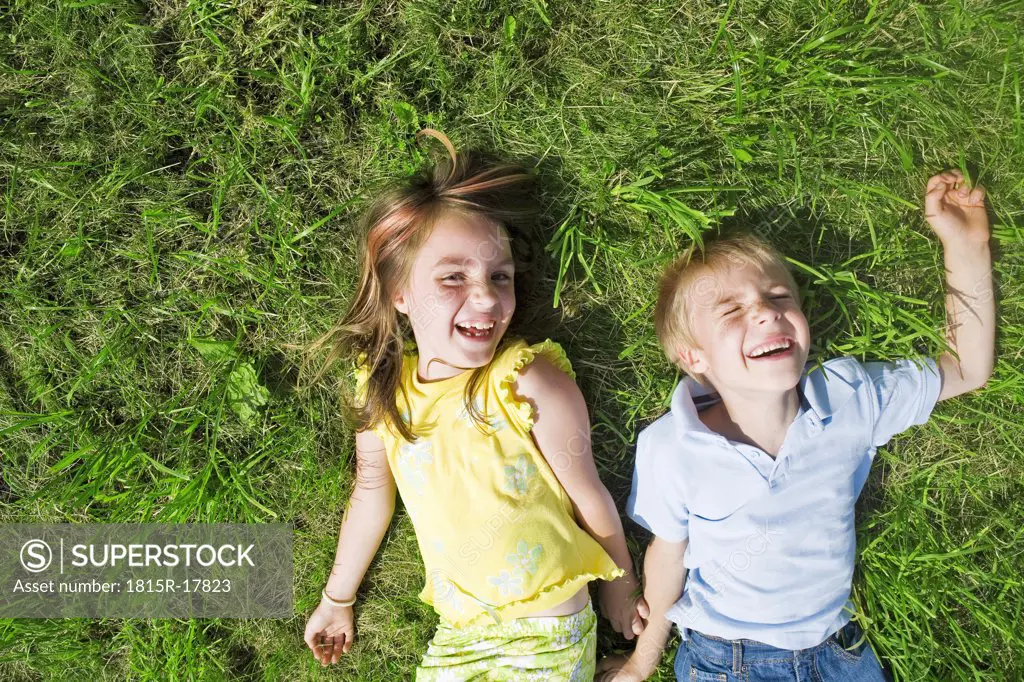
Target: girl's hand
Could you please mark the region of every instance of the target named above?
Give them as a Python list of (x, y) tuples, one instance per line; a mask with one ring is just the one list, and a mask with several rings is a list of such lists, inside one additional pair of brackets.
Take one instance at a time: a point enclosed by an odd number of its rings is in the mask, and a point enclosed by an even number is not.
[(990, 237), (989, 222), (985, 206), (985, 190), (979, 184), (972, 189), (967, 186), (962, 172), (958, 170), (950, 170), (936, 175), (929, 179), (925, 197), (925, 217), (931, 228), (944, 244), (969, 242), (987, 244)]
[(641, 682), (647, 679), (651, 672), (643, 670), (626, 655), (612, 655), (601, 659), (596, 666), (595, 682)]
[(609, 582), (602, 582), (599, 587), (599, 603), (601, 612), (611, 623), (614, 630), (621, 633), (628, 640), (642, 633), (646, 625), (646, 619), (650, 614), (649, 608), (643, 596), (636, 597), (634, 594), (639, 584), (633, 572), (629, 571), (626, 575)]
[(341, 655), (350, 651), (356, 633), (353, 606), (336, 606), (323, 599), (306, 623), (304, 639), (311, 650), (315, 659), (325, 666), (338, 662)]

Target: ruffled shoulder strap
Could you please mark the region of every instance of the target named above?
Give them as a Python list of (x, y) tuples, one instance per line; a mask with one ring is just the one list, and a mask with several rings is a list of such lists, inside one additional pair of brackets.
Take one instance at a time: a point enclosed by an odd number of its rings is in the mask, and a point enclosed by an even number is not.
[(551, 339), (547, 339), (541, 342), (531, 345), (522, 340), (518, 340), (509, 345), (495, 362), (493, 372), (497, 382), (498, 397), (508, 408), (509, 413), (516, 419), (524, 430), (529, 431), (533, 426), (533, 410), (530, 404), (517, 398), (513, 388), (522, 370), (539, 355), (543, 357), (574, 379), (576, 375), (562, 347)]

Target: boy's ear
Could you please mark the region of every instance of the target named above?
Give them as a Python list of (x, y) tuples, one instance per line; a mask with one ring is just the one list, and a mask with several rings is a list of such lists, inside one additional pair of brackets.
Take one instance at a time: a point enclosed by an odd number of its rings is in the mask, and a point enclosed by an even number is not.
[(679, 347), (677, 351), (677, 360), (692, 374), (705, 374), (708, 369), (708, 363), (703, 353), (699, 349), (683, 347)]

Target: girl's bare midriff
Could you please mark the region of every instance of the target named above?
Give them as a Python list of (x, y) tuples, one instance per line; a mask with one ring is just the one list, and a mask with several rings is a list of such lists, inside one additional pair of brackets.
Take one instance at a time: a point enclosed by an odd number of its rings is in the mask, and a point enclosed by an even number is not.
[(528, 618), (548, 616), (559, 616), (570, 615), (578, 612), (584, 608), (588, 602), (589, 598), (588, 587), (584, 586), (572, 597), (564, 602), (552, 608), (529, 614)]

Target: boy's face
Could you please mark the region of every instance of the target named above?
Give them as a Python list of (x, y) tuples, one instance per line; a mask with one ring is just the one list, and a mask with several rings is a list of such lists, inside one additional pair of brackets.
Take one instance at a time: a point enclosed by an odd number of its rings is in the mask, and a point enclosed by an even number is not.
[(459, 368), (481, 367), (489, 362), (510, 321), (516, 305), (514, 286), (514, 267), (509, 238), (504, 228), (475, 215), (451, 214), (440, 217), (414, 259), (407, 284), (395, 297), (394, 306), (409, 319), (421, 358), (443, 360), (429, 364), (426, 379), (439, 379), (459, 373)]
[(755, 391), (776, 392), (790, 390), (798, 384), (808, 355), (810, 341), (808, 324), (783, 273), (776, 268), (762, 270), (753, 263), (732, 263), (716, 271), (709, 268), (691, 284), (688, 294), (693, 334), (700, 347), (680, 350), (680, 360), (694, 372), (705, 375), (718, 391)]

